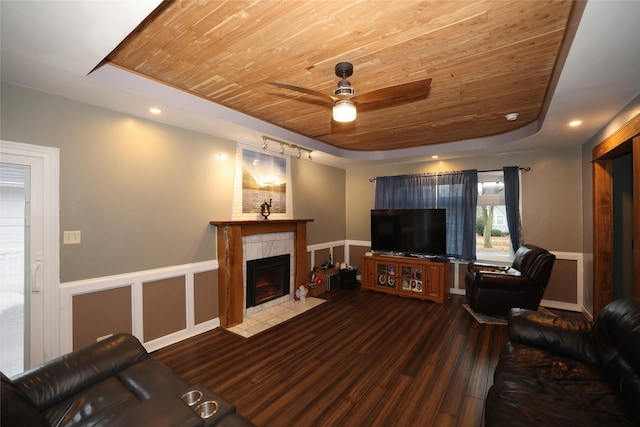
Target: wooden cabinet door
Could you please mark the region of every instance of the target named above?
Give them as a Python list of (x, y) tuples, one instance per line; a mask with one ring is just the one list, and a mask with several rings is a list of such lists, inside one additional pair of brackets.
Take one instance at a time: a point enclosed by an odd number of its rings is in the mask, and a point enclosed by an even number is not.
[(424, 292), (425, 269), (423, 265), (419, 264), (407, 264), (401, 263), (399, 266), (398, 289), (400, 292), (407, 293), (407, 296), (422, 296)]
[(386, 260), (380, 261), (376, 261), (375, 271), (376, 277), (376, 285), (378, 289), (382, 289), (386, 291), (396, 291), (398, 288), (398, 264), (390, 260)]
[(441, 288), (442, 288), (443, 273), (443, 269), (442, 264), (431, 264), (426, 267), (426, 284), (425, 295), (435, 300), (440, 301), (442, 298)]
[(375, 262), (373, 258), (367, 257), (363, 257), (361, 262), (362, 266), (361, 265), (362, 270), (361, 275), (361, 283), (362, 287), (367, 288), (374, 288), (376, 283), (375, 266)]

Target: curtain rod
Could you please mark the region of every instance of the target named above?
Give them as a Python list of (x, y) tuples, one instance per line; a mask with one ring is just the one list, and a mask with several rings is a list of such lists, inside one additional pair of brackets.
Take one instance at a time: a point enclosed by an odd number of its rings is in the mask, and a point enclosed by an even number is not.
[[(436, 173), (413, 174), (416, 176), (439, 176), (453, 174), (458, 173), (460, 172), (435, 172)], [(500, 172), (504, 170), (502, 169), (492, 169), (490, 170), (480, 170), (476, 171), (481, 173), (488, 172)], [(518, 167), (519, 170), (524, 171), (526, 172), (531, 170), (531, 168), (529, 167)], [(375, 182), (377, 178), (369, 178), (369, 182)]]

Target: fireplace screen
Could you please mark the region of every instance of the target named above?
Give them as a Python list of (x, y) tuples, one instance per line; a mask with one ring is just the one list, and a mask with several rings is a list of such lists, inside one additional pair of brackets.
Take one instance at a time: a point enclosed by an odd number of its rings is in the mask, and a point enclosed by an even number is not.
[(247, 308), (259, 305), (274, 299), (281, 297), (290, 293), (290, 254), (277, 256), (247, 261), (247, 287), (246, 306)]

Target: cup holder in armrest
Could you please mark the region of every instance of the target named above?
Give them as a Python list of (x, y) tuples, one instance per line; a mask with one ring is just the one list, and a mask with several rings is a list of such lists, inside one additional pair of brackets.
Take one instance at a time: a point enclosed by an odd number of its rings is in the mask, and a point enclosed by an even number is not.
[(193, 406), (200, 402), (202, 398), (203, 394), (201, 390), (193, 389), (195, 390), (190, 390), (184, 393), (181, 397), (182, 400), (186, 402), (188, 406)]
[(188, 388), (181, 396), (184, 402), (188, 404), (189, 403), (184, 396), (190, 393), (194, 393), (194, 395), (190, 395), (197, 397), (197, 393), (200, 393), (200, 399), (189, 406), (193, 409), (196, 413), (205, 423), (205, 427), (215, 426), (220, 420), (228, 415), (236, 412), (235, 405), (227, 401), (199, 383)]
[(207, 400), (197, 405), (195, 409), (196, 412), (201, 418), (206, 419), (211, 417), (217, 413), (219, 406), (217, 401)]

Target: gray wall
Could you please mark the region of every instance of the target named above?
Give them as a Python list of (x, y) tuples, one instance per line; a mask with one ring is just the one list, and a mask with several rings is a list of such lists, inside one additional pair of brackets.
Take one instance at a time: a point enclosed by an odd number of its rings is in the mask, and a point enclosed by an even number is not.
[(530, 171), (522, 173), (522, 214), (523, 235), (525, 242), (536, 244), (553, 251), (574, 252), (582, 252), (582, 218), (581, 183), (580, 179), (582, 166), (580, 148), (566, 149), (459, 159), (452, 161), (438, 161), (348, 169), (347, 174), (347, 238), (354, 240), (370, 240), (370, 209), (374, 207), (375, 183), (369, 182), (369, 178), (379, 176), (450, 171), (469, 169), (490, 170), (510, 166), (531, 167)]
[(294, 208), (294, 217), (299, 218), (307, 218), (315, 220), (307, 224), (307, 241), (309, 245), (342, 240), (346, 239), (345, 208), (345, 184), (346, 174), (344, 170), (310, 162), (303, 157), (299, 160), (292, 157), (291, 162)]
[[(83, 243), (76, 245), (60, 245), (60, 281), (64, 282), (215, 259), (215, 228), (209, 225), (210, 220), (227, 220), (231, 218), (236, 143), (229, 141), (165, 125), (25, 88), (2, 84), (0, 139), (60, 148), (60, 230), (81, 230)], [(344, 207), (345, 174), (343, 170), (292, 158), (292, 185), (295, 218), (314, 218), (309, 228), (309, 244), (345, 238)], [(218, 161), (217, 153), (225, 153), (228, 160)], [(334, 203), (335, 209), (329, 208), (328, 203)]]

